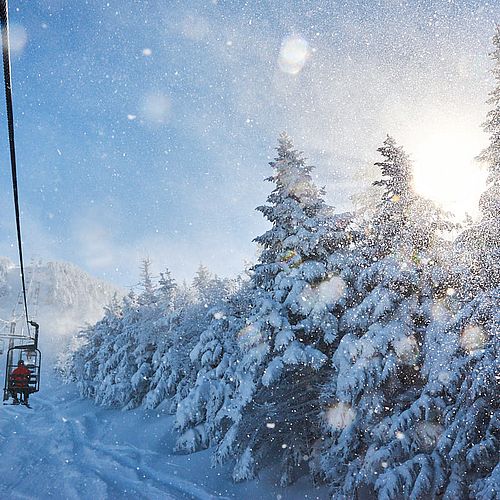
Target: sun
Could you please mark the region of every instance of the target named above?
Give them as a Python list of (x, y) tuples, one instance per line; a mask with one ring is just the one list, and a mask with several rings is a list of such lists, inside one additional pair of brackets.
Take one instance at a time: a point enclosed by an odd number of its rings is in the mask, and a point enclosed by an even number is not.
[(478, 204), (481, 193), (485, 190), (487, 171), (474, 159), (485, 146), (485, 137), (477, 126), (469, 125), (455, 121), (447, 120), (423, 127), (412, 137), (413, 146), (409, 148), (414, 165), (414, 182), (415, 190), (421, 195), (437, 203), (446, 210), (451, 212), (458, 218), (462, 218), (467, 214), (474, 216), (478, 214)]

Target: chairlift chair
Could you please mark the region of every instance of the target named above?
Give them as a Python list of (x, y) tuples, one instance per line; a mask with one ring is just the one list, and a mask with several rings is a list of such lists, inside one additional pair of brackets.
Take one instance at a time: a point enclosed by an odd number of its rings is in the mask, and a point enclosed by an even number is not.
[(30, 322), (35, 328), (35, 337), (32, 343), (28, 343), (15, 345), (7, 350), (7, 355), (3, 401), (8, 400), (12, 391), (16, 391), (17, 387), (13, 383), (12, 373), (18, 365), (19, 360), (24, 360), (25, 367), (29, 369), (31, 373), (27, 382), (27, 393), (31, 394), (39, 391), (40, 379), (41, 353), (38, 347), (38, 326), (35, 322)]

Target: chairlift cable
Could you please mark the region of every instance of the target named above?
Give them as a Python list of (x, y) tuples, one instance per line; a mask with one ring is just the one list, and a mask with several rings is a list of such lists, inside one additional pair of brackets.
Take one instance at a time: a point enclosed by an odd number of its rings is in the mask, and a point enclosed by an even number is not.
[[(38, 347), (39, 324), (30, 320), (28, 310), (25, 271), (23, 255), (18, 186), (14, 130), (12, 87), (10, 60), (9, 31), (8, 22), (8, 9), (7, 0), (0, 0), (0, 21), (6, 105), (9, 139), (11, 171), (16, 223), (18, 249), (21, 275), (23, 304), (28, 335), (33, 342), (32, 344), (21, 343), (15, 346), (11, 336), (7, 355), (3, 401), (8, 400), (11, 396), (16, 402), (18, 394), (27, 406), (29, 394), (39, 391), (40, 380), (41, 353)], [(19, 368), (24, 355), (30, 362), (26, 371), (23, 375), (23, 381), (19, 382), (16, 373), (16, 368), (14, 364), (14, 353), (18, 353)], [(30, 334), (30, 324), (34, 329), (34, 338)]]
[(8, 15), (8, 0), (0, 0), (0, 20), (1, 30), (3, 63), (5, 90), (9, 140), (11, 169), (13, 193), (15, 212), (18, 248), (22, 286), (24, 309), (28, 334), (29, 336), (30, 330), (24, 267), (21, 226), (17, 177), (17, 169), (15, 145), (13, 107), (11, 71), (9, 38)]

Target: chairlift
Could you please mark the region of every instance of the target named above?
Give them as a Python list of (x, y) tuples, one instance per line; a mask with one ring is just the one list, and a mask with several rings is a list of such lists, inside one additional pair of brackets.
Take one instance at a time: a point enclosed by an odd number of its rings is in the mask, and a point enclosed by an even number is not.
[(41, 353), (38, 347), (38, 337), (39, 325), (31, 320), (30, 323), (35, 329), (35, 335), (31, 343), (21, 343), (8, 348), (7, 355), (3, 401), (8, 400), (14, 390), (15, 393), (18, 388), (15, 384), (15, 380), (12, 376), (12, 372), (16, 369), (20, 360), (24, 362), (25, 367), (29, 369), (30, 373), (27, 383), (27, 391), (28, 395), (39, 391), (40, 381)]

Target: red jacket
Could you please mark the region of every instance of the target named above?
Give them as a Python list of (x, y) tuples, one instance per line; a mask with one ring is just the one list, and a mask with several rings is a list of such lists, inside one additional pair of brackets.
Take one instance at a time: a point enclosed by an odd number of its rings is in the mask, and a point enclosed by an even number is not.
[(26, 388), (28, 385), (31, 373), (29, 369), (22, 365), (20, 365), (11, 372), (10, 378), (12, 386), (18, 388)]

